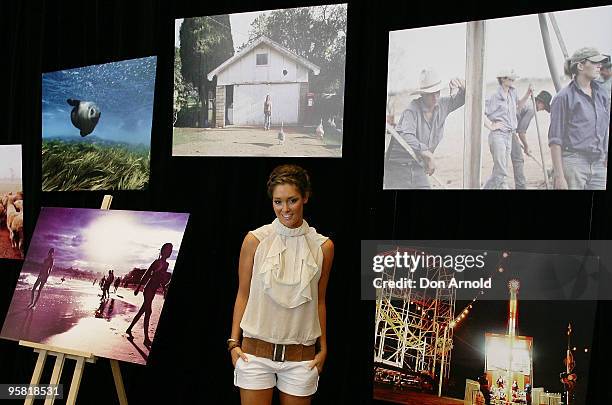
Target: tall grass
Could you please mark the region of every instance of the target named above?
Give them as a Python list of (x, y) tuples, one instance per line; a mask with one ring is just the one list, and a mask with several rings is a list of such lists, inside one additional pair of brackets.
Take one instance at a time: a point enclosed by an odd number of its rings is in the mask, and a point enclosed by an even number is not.
[(144, 189), (148, 186), (149, 174), (149, 150), (133, 151), (122, 145), (106, 146), (82, 143), (68, 143), (56, 140), (50, 141), (43, 141), (42, 150), (42, 191), (107, 190), (133, 190)]

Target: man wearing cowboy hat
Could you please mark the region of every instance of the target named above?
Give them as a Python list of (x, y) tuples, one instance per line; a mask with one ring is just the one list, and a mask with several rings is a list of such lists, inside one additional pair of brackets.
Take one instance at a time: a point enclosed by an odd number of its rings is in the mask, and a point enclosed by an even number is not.
[(485, 114), (489, 121), (485, 120), (485, 126), (490, 130), (488, 141), (494, 164), (491, 175), (485, 184), (484, 189), (504, 189), (508, 188), (506, 181), (508, 177), (508, 161), (511, 157), (512, 141), (518, 125), (517, 112), (522, 109), (533, 90), (530, 84), (524, 96), (519, 100), (513, 83), (518, 77), (513, 69), (503, 69), (496, 75), (499, 85), (497, 91), (486, 100)]
[(526, 155), (530, 155), (530, 150), (527, 141), (526, 132), (534, 116), (536, 111), (540, 111), (544, 110), (550, 113), (550, 103), (552, 96), (548, 91), (542, 91), (535, 97), (536, 107), (535, 111), (528, 103), (517, 113), (517, 136), (512, 136), (511, 159), (514, 173), (515, 189), (526, 189), (527, 184), (523, 168), (524, 164), (523, 151), (521, 151), (521, 144)]
[[(425, 68), (419, 73), (418, 88), (413, 93), (421, 96), (410, 102), (409, 107), (403, 112), (395, 129), (406, 142), (420, 161), (415, 160), (409, 152), (404, 149), (396, 139), (392, 138), (385, 156), (385, 170), (384, 181), (386, 189), (431, 189), (428, 176), (433, 174), (436, 168), (433, 153), (443, 137), (445, 121), (449, 114), (464, 105), (465, 99), (465, 81), (458, 79), (453, 79), (449, 84), (451, 96), (440, 97), (440, 90), (445, 87), (434, 68)], [(455, 88), (457, 92), (453, 95)]]
[(551, 121), (548, 134), (554, 171), (554, 184), (556, 189), (606, 189), (606, 183), (610, 112), (610, 93), (605, 91), (597, 81), (602, 63), (610, 59), (593, 48), (586, 47), (577, 50), (565, 63), (565, 72), (573, 77), (572, 81), (553, 98), (551, 105)]

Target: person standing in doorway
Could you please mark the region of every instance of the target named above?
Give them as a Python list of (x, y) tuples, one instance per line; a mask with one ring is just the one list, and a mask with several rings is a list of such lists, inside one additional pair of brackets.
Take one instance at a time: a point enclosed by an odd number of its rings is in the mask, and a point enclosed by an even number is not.
[(264, 103), (264, 128), (265, 130), (269, 130), (271, 126), (271, 115), (272, 105), (271, 98), (269, 94), (267, 94)]

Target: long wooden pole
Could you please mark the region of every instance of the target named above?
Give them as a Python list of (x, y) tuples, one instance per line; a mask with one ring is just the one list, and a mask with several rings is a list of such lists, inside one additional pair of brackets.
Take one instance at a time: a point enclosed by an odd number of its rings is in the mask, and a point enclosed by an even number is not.
[(560, 75), (557, 66), (556, 66), (549, 32), (545, 14), (540, 13), (538, 16), (540, 28), (541, 33), (547, 61), (553, 82), (557, 93), (560, 91), (561, 87)]
[(533, 94), (531, 94), (531, 99), (534, 111), (534, 115), (538, 137), (539, 146), (541, 159), (541, 166), (543, 173), (546, 189), (549, 189), (548, 177), (546, 167), (546, 163), (544, 159), (544, 144), (541, 133), (540, 128), (539, 122), (537, 114), (537, 106)]
[(466, 40), (466, 86), (465, 109), (463, 179), (463, 188), (472, 189), (479, 189), (481, 178), (481, 157), (482, 143), (481, 139), (482, 131), (484, 90), (484, 71), (485, 57), (486, 25), (485, 21), (473, 21), (467, 23)]
[(548, 15), (550, 21), (558, 41), (562, 51), (564, 57), (566, 60), (569, 56), (566, 46), (557, 23), (556, 18), (553, 12), (549, 12)]
[[(419, 166), (424, 167), (422, 163), (412, 148), (399, 134), (391, 125), (387, 123), (386, 125), (386, 129), (391, 135), (406, 151), (419, 165)], [(446, 188), (444, 183), (436, 176), (432, 174), (430, 177), (434, 179), (442, 188)]]

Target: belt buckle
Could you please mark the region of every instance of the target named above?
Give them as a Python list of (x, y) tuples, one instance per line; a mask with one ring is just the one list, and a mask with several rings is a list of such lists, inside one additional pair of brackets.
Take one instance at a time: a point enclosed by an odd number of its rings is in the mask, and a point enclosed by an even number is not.
[(284, 362), (285, 360), (285, 353), (286, 345), (278, 344), (274, 344), (273, 357), (272, 361), (280, 362)]

